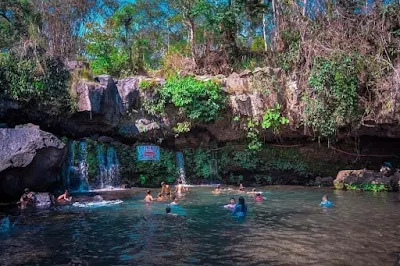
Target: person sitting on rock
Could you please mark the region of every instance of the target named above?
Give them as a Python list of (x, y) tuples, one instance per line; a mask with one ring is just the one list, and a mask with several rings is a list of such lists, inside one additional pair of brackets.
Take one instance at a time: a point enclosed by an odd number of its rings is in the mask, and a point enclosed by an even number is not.
[(72, 200), (72, 196), (69, 194), (68, 190), (65, 190), (64, 194), (60, 195), (57, 199), (57, 201), (66, 201), (70, 202)]
[(328, 196), (326, 195), (325, 194), (322, 198), (322, 200), (320, 204), (320, 206), (325, 207), (332, 207), (333, 205), (333, 203), (332, 202), (328, 200)]

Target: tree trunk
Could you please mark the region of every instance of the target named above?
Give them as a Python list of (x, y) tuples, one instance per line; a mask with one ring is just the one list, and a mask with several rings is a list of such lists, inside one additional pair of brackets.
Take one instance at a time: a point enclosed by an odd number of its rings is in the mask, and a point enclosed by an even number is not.
[[(267, 31), (267, 26), (265, 18), (265, 13), (262, 14), (263, 30), (263, 34), (264, 44), (264, 48), (266, 52), (268, 51), (267, 34), (266, 29)], [(265, 2), (265, 0), (261, 0), (261, 4), (264, 4)]]

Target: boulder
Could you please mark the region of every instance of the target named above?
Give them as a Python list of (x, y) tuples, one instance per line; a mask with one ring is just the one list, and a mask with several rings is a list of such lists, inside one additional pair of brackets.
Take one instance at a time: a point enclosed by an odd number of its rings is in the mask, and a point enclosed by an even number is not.
[(52, 185), (56, 184), (60, 166), (64, 159), (66, 150), (64, 144), (52, 134), (42, 131), (37, 126), (31, 125), (21, 127), (0, 129), (0, 199), (18, 199), (26, 187), (36, 191), (44, 191)]
[(55, 199), (53, 195), (49, 193), (36, 193), (35, 196), (34, 200), (34, 204), (36, 208), (44, 208), (46, 209), (52, 207), (55, 203)]
[(75, 88), (77, 95), (77, 113), (90, 112), (90, 120), (94, 116), (100, 116), (103, 123), (114, 126), (119, 122), (120, 115), (123, 109), (121, 98), (116, 85), (111, 76), (107, 75), (100, 75), (95, 78), (96, 82), (92, 82), (81, 80), (76, 84)]
[(249, 90), (249, 85), (247, 76), (242, 77), (238, 74), (236, 73), (234, 73), (229, 76), (228, 77), (226, 81), (226, 86), (227, 86), (229, 91), (234, 92), (244, 92)]
[(384, 185), (388, 191), (398, 191), (399, 187), (400, 174), (397, 172), (391, 176), (386, 176), (379, 172), (372, 171), (372, 170), (363, 169), (361, 170), (343, 170), (338, 173), (335, 180), (334, 179), (334, 184), (335, 188), (342, 189), (346, 189), (347, 186), (354, 186), (361, 189), (369, 185)]

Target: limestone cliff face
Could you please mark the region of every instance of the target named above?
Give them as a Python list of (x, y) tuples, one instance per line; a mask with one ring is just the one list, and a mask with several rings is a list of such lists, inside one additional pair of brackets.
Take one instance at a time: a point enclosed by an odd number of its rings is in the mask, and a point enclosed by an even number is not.
[[(84, 137), (97, 134), (123, 138), (135, 141), (156, 141), (162, 139), (169, 139), (169, 144), (181, 146), (190, 143), (191, 147), (205, 144), (209, 141), (225, 142), (243, 140), (246, 136), (244, 129), (246, 122), (246, 117), (261, 120), (267, 108), (272, 108), (278, 103), (282, 106), (281, 113), (290, 120), (290, 124), (281, 130), (281, 138), (307, 138), (313, 136), (313, 132), (308, 128), (304, 128), (302, 122), (305, 105), (301, 98), (305, 90), (300, 88), (296, 79), (297, 75), (290, 75), (278, 68), (256, 68), (253, 72), (248, 70), (238, 73), (233, 73), (227, 77), (222, 75), (212, 76), (196, 76), (200, 80), (211, 80), (219, 82), (228, 99), (227, 108), (216, 121), (210, 123), (193, 124), (190, 132), (176, 137), (172, 129), (176, 123), (177, 109), (168, 105), (167, 114), (163, 117), (152, 116), (145, 112), (143, 104), (146, 100), (157, 96), (154, 91), (140, 89), (140, 82), (144, 80), (162, 84), (164, 79), (136, 76), (117, 80), (108, 75), (97, 76), (94, 81), (86, 81), (82, 80), (76, 83), (73, 89), (77, 97), (77, 112), (71, 116), (59, 117), (55, 118), (44, 114), (37, 114), (33, 111), (27, 112), (23, 104), (4, 100), (0, 110), (0, 118), (11, 125), (31, 122), (41, 125), (44, 129), (62, 135), (66, 135), (74, 137)], [(354, 135), (360, 136), (364, 135), (395, 138), (400, 138), (400, 93), (398, 76), (394, 74), (383, 82), (382, 90), (378, 98), (370, 102), (360, 99), (359, 106), (367, 111), (362, 115), (359, 125), (355, 128), (345, 127), (338, 132), (338, 137), (343, 138)], [(272, 141), (275, 137), (272, 131), (266, 130), (262, 132), (264, 139)], [(234, 119), (239, 117), (243, 118), (240, 123)], [(200, 135), (202, 136), (199, 141), (193, 141)], [(400, 72), (400, 64), (397, 71)], [(18, 112), (20, 116), (14, 116)]]

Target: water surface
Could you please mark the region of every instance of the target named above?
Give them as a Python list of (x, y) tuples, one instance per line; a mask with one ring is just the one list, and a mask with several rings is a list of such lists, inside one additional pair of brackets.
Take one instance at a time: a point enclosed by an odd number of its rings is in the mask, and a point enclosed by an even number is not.
[[(189, 194), (182, 199), (179, 207), (172, 210), (179, 216), (165, 216), (166, 202), (147, 205), (142, 202), (144, 195), (143, 191), (116, 191), (110, 196), (103, 196), (107, 200), (115, 200), (107, 204), (89, 204), (86, 208), (83, 203), (87, 198), (77, 198), (81, 202), (72, 206), (61, 206), (53, 210), (9, 210), (0, 213), (0, 220), (8, 215), (12, 227), (6, 232), (0, 233), (0, 265), (328, 265), (397, 265), (400, 252), (400, 193), (362, 193), (315, 189), (291, 189), (281, 188), (270, 190), (263, 190), (266, 201), (257, 204), (250, 196), (245, 195), (249, 210), (248, 216), (242, 220), (232, 217), (222, 206), (228, 203), (230, 197), (237, 197), (242, 194), (233, 191), (215, 195), (210, 194), (211, 188), (192, 188)], [(325, 192), (335, 204), (334, 208), (322, 208), (317, 205)], [(115, 201), (119, 197), (122, 201)]]

